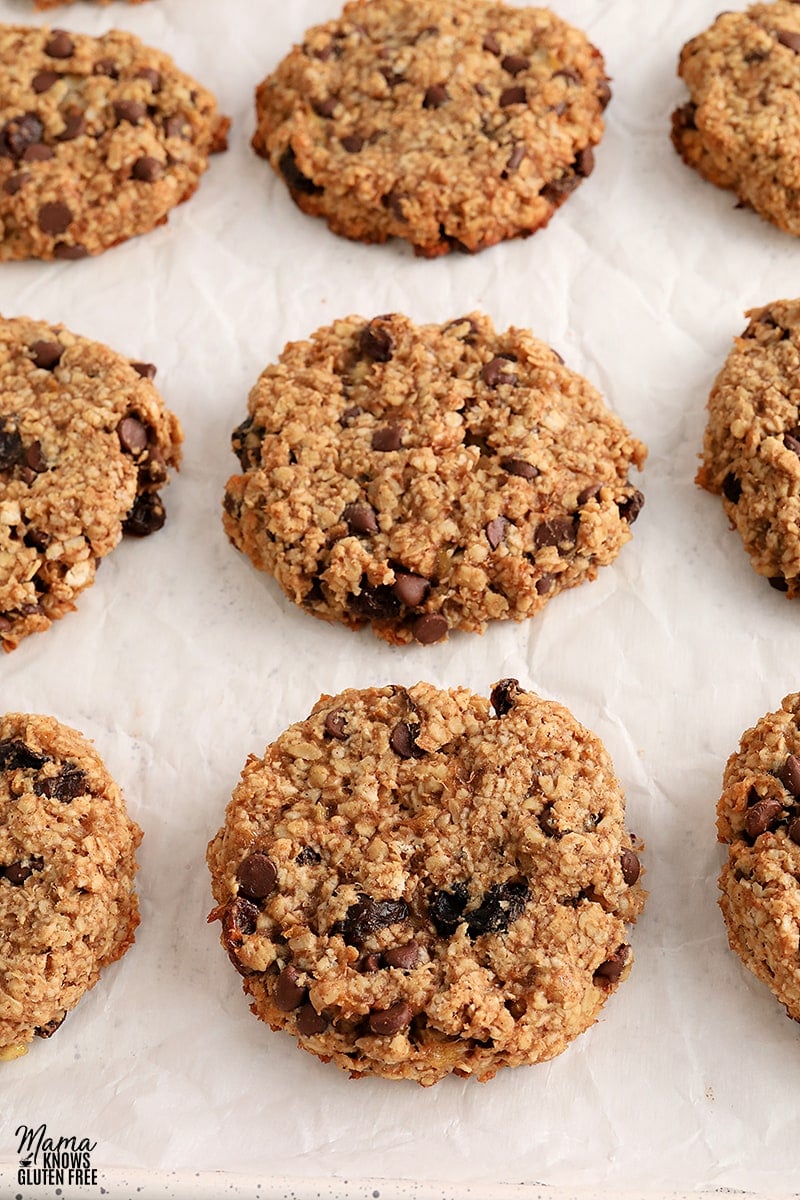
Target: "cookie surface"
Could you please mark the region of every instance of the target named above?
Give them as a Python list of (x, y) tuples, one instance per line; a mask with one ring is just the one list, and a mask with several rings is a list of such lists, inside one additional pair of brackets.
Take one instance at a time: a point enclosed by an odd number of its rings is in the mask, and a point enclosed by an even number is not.
[(166, 517), (158, 491), (168, 480), (168, 468), (178, 466), (182, 433), (176, 417), (166, 409), (151, 379), (156, 370), (151, 364), (134, 362), (100, 344), (74, 335), (62, 327), (22, 318), (0, 320), (0, 644), (11, 651), (25, 635), (42, 630), (74, 608), (74, 597), (94, 581), (97, 562), (117, 545), (124, 532), (141, 537), (161, 528)]
[(366, 242), (384, 242), (392, 236), (411, 241), (417, 254), (432, 258), (455, 248), (474, 252), (508, 238), (528, 235), (544, 225), (594, 166), (593, 148), (603, 135), (602, 113), (611, 95), (602, 57), (585, 36), (545, 8), (518, 8), (486, 0), (360, 0), (346, 5), (340, 18), (312, 29), (257, 90), (255, 150), (272, 163), (303, 212), (324, 217), (335, 233)]
[(644, 903), (639, 861), (624, 827), (624, 800), (603, 745), (561, 706), (522, 691), (515, 680), (501, 680), (492, 690), (492, 703), (462, 688), (443, 692), (427, 684), (348, 691), (320, 699), (308, 720), (292, 726), (258, 758), (251, 755), (208, 856), (223, 946), (240, 973), (257, 1017), (296, 1036), (304, 1049), (351, 1072), (434, 1083), (451, 1072), (489, 1080), (499, 1068), (548, 1060), (594, 1022), (604, 1001), (628, 973), (632, 959), (624, 923), (635, 920)]
[(146, 46), (131, 34), (114, 30), (98, 38), (56, 29), (0, 25), (0, 259), (74, 259), (96, 254), (165, 222), (171, 209), (194, 193), (212, 152), (224, 148), (228, 122), (218, 114), (213, 95), (178, 68), (166, 54)]
[(223, 518), (228, 538), (260, 568), (273, 573), (289, 597), (314, 615), (356, 627), (370, 623), (377, 636), (394, 643), (439, 641), (451, 629), (482, 631), (490, 619), (529, 617), (558, 592), (594, 576), (598, 566), (611, 562), (627, 539), (644, 497), (627, 480), (630, 465), (641, 466), (646, 453), (586, 380), (565, 367), (557, 354), (523, 329), (497, 334), (488, 318), (477, 313), (442, 325), (416, 326), (399, 313), (371, 319), (349, 317), (317, 331), (309, 342), (292, 343), (261, 376), (249, 398), (249, 416), (233, 435), (243, 472), (227, 481)]
[(774, 3), (754, 4), (744, 12), (722, 12), (709, 29), (683, 46), (678, 71), (688, 86), (691, 100), (673, 113), (672, 140), (683, 160), (716, 186), (732, 189), (745, 204), (786, 232), (800, 235), (800, 8), (791, 0), (778, 0)]
[(95, 985), (102, 969), (122, 956), (132, 943), (139, 918), (134, 882), (136, 849), (142, 837), (140, 828), (128, 818), (123, 798), (96, 751), (79, 733), (50, 717), (13, 713), (0, 717), (0, 998), (0, 1060), (22, 1055), (35, 1035), (49, 1038), (87, 990)]
[(782, 300), (748, 312), (749, 325), (736, 341), (710, 393), (702, 462), (696, 481), (707, 490), (720, 495), (727, 515), (739, 533), (756, 572), (767, 577), (772, 586), (794, 597), (800, 594), (800, 401), (796, 383), (800, 369), (800, 301)]
[(800, 693), (786, 696), (779, 711), (767, 714), (742, 736), (740, 750), (729, 758), (724, 774), (722, 795), (718, 805), (718, 840), (730, 845), (729, 858), (720, 875), (721, 907), (727, 927), (730, 946), (754, 974), (771, 989), (793, 1019), (800, 1020), (800, 818)]

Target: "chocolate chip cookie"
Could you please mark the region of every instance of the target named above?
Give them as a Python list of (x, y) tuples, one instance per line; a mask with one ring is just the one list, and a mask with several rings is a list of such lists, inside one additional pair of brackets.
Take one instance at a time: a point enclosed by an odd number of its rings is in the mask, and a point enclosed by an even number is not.
[(753, 4), (744, 12), (721, 12), (710, 28), (686, 44), (680, 55), (679, 74), (687, 84), (691, 99), (673, 114), (672, 142), (684, 161), (716, 186), (732, 189), (742, 202), (786, 232), (800, 235), (800, 10), (794, 0), (778, 0), (772, 3)]
[(209, 154), (224, 147), (228, 120), (219, 115), (213, 95), (179, 70), (166, 54), (143, 45), (134, 35), (114, 30), (98, 38), (57, 29), (4, 25), (0, 27), (0, 260), (33, 258), (71, 260), (95, 254), (165, 222), (171, 209), (191, 196), (207, 166)]
[(257, 127), (252, 146), (282, 176), (295, 203), (306, 213), (322, 216), (335, 233), (366, 242), (384, 242), (392, 236), (409, 240), (418, 256), (435, 257), (454, 249), (475, 252), (505, 239), (528, 235), (543, 227), (594, 167), (593, 148), (603, 136), (603, 111), (611, 95), (600, 52), (579, 32), (546, 8), (514, 7), (492, 0), (354, 0), (337, 19), (311, 29), (256, 91)]
[(701, 466), (696, 481), (707, 490), (720, 495), (731, 524), (738, 530), (755, 570), (774, 587), (794, 597), (800, 594), (800, 396), (796, 390), (800, 369), (800, 300), (781, 300), (748, 312), (749, 324), (735, 343), (711, 391)]
[(177, 418), (167, 410), (152, 380), (156, 370), (152, 364), (132, 361), (102, 345), (77, 336), (62, 327), (24, 318), (0, 320), (0, 642), (6, 651), (14, 648), (25, 635), (42, 630), (74, 608), (74, 597), (93, 582), (99, 560), (116, 546), (124, 532), (140, 538), (160, 529), (166, 517), (158, 490), (167, 482), (169, 468), (178, 466), (182, 434)]
[(644, 905), (639, 858), (624, 825), (624, 800), (602, 744), (561, 706), (522, 690), (515, 679), (503, 679), (493, 687), (490, 702), (464, 689), (441, 691), (428, 684), (355, 690), (321, 698), (307, 720), (291, 726), (258, 758), (250, 756), (208, 855), (221, 940), (260, 1019), (295, 1036), (301, 1047), (357, 1076), (368, 1074), (432, 1084), (451, 1072), (487, 1081), (501, 1068), (551, 1059), (594, 1022), (604, 1002), (630, 970), (632, 955), (624, 923), (634, 921)]
[(729, 845), (729, 857), (720, 875), (721, 907), (727, 927), (730, 945), (750, 970), (772, 990), (794, 1020), (800, 1020), (800, 702), (800, 693), (786, 696), (779, 711), (767, 714), (742, 736), (739, 752), (730, 756), (724, 772), (722, 795), (718, 805), (718, 840)]
[(644, 497), (627, 479), (631, 466), (641, 467), (647, 451), (608, 410), (588, 381), (564, 366), (560, 356), (523, 329), (496, 333), (487, 317), (476, 313), (441, 325), (415, 326), (406, 316), (349, 317), (317, 331), (308, 342), (293, 343), (262, 374), (250, 396), (248, 418), (235, 430), (232, 441), (243, 470), (227, 482), (223, 519), (228, 538), (260, 568), (273, 573), (289, 597), (315, 616), (356, 627), (370, 624), (378, 636), (392, 643), (435, 643), (453, 629), (483, 631), (491, 619), (530, 617), (557, 593), (595, 575), (599, 566), (610, 563), (627, 540)]
[(134, 884), (135, 852), (143, 834), (128, 816), (122, 796), (96, 751), (79, 733), (46, 716), (13, 713), (0, 717), (0, 1008), (0, 1061), (22, 1056), (35, 1035), (49, 1038), (86, 991), (95, 985), (102, 969), (122, 956), (132, 943), (139, 918)]

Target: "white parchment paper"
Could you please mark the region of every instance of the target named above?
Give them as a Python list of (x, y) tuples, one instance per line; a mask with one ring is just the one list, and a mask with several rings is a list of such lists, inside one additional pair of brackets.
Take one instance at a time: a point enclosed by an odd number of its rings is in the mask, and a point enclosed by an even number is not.
[[(14, 1184), (18, 1125), (92, 1139), (96, 1164), (145, 1172), (218, 1171), (261, 1179), (335, 1179), (344, 1196), (372, 1178), (484, 1187), (525, 1184), (634, 1193), (742, 1187), (764, 1195), (796, 1189), (800, 1030), (730, 952), (717, 906), (714, 813), (724, 763), (743, 730), (800, 686), (800, 609), (755, 576), (718, 503), (693, 484), (708, 391), (749, 306), (800, 293), (800, 243), (766, 224), (686, 169), (668, 142), (669, 113), (686, 95), (674, 72), (681, 44), (713, 20), (720, 0), (557, 0), (557, 11), (586, 30), (605, 55), (614, 91), (594, 173), (540, 234), (474, 256), (418, 261), (405, 245), (370, 247), (346, 242), (294, 207), (281, 183), (250, 150), (253, 89), (309, 25), (336, 15), (340, 0), (155, 0), (142, 6), (77, 4), (49, 14), (50, 23), (95, 32), (121, 25), (163, 49), (215, 91), (234, 120), (230, 151), (215, 159), (196, 196), (160, 229), (88, 261), (0, 265), (0, 312), (49, 319), (158, 367), (157, 385), (186, 428), (185, 465), (165, 494), (169, 523), (152, 539), (125, 542), (108, 558), (74, 613), (0, 661), (2, 709), (49, 712), (93, 738), (145, 832), (139, 878), (142, 922), (135, 945), (47, 1042), (39, 1042), (0, 1076), (0, 1159), (10, 1163), (7, 1195), (36, 1193)], [(412, 1084), (348, 1080), (255, 1021), (206, 915), (212, 903), (203, 855), (246, 758), (307, 712), (322, 691), (420, 679), (483, 691), (506, 674), (565, 704), (605, 741), (627, 792), (630, 828), (645, 839), (649, 904), (633, 936), (636, 966), (595, 1027), (551, 1064), (503, 1072), (487, 1085), (452, 1078), (427, 1091)], [(651, 452), (642, 482), (647, 501), (631, 542), (596, 582), (559, 597), (535, 622), (498, 624), (481, 638), (455, 634), (447, 644), (398, 650), (306, 616), (228, 545), (220, 527), (221, 490), (236, 464), (228, 443), (256, 376), (284, 345), (340, 315), (403, 310), (416, 321), (443, 321), (477, 307), (499, 326), (529, 326), (593, 381)], [(37, 20), (26, 0), (0, 0), (0, 20)]]

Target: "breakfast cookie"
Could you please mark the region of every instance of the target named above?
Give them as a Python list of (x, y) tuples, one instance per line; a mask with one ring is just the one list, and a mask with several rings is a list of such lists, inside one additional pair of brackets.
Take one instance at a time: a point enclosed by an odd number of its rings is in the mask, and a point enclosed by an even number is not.
[(710, 393), (702, 462), (696, 480), (703, 488), (721, 495), (726, 514), (740, 535), (757, 573), (767, 577), (771, 585), (793, 597), (800, 595), (800, 382), (800, 300), (782, 300), (747, 312), (750, 323), (735, 343)]
[(0, 718), (0, 1008), (0, 1061), (23, 1055), (34, 1036), (50, 1037), (86, 991), (95, 985), (102, 969), (122, 956), (132, 943), (139, 918), (134, 884), (135, 852), (143, 834), (127, 815), (123, 798), (96, 751), (79, 733), (46, 716), (10, 713)]
[(494, 0), (353, 0), (338, 19), (313, 28), (256, 90), (257, 128), (252, 145), (282, 176), (295, 202), (306, 213), (323, 216), (334, 233), (365, 242), (384, 242), (392, 236), (409, 240), (418, 256), (435, 257), (455, 248), (473, 253), (505, 239), (531, 234), (544, 225), (594, 167), (593, 149), (603, 134), (602, 113), (611, 95), (602, 57), (582, 33), (545, 8), (513, 7)]
[(721, 12), (710, 28), (686, 44), (680, 55), (679, 74), (687, 84), (691, 99), (673, 114), (672, 141), (685, 162), (718, 187), (732, 189), (742, 202), (786, 232), (800, 235), (800, 8), (794, 0), (778, 0), (772, 3), (755, 4), (743, 12)]
[(440, 691), (428, 684), (346, 691), (335, 697), (322, 696), (307, 720), (293, 725), (258, 757), (250, 756), (208, 855), (222, 940), (260, 1019), (297, 1037), (300, 1047), (351, 1072), (415, 1080), (427, 1087), (451, 1072), (489, 1080), (500, 1067), (535, 1063), (555, 1056), (595, 1021), (605, 1000), (629, 972), (632, 958), (625, 927), (644, 907), (639, 859), (624, 825), (624, 798), (603, 745), (560, 705), (523, 691), (513, 678), (495, 683), (490, 702), (464, 689)]
[(729, 858), (720, 875), (721, 907), (727, 927), (730, 945), (750, 970), (772, 990), (794, 1020), (800, 1020), (800, 788), (800, 693), (786, 696), (779, 711), (767, 714), (742, 736), (739, 752), (730, 756), (724, 772), (722, 795), (718, 805), (718, 840), (730, 845)]
[(524, 329), (495, 333), (489, 318), (477, 313), (440, 325), (414, 326), (406, 316), (348, 317), (316, 332), (310, 341), (288, 344), (277, 363), (266, 368), (249, 396), (249, 416), (232, 435), (243, 472), (227, 481), (223, 519), (228, 538), (261, 569), (273, 573), (289, 597), (315, 616), (357, 627), (369, 623), (377, 635), (390, 643), (437, 642), (453, 629), (483, 631), (490, 619), (530, 617), (558, 592), (595, 576), (598, 566), (610, 563), (627, 540), (644, 498), (627, 479), (631, 465), (641, 467), (647, 451), (606, 408), (599, 394), (586, 380), (564, 366), (560, 356)]
[(24, 318), (0, 320), (0, 644), (11, 651), (25, 635), (44, 629), (74, 608), (73, 597), (93, 582), (98, 561), (116, 546), (124, 532), (141, 537), (161, 528), (166, 517), (158, 491), (168, 480), (168, 467), (178, 467), (182, 434), (178, 420), (166, 409), (152, 381), (156, 369), (151, 364), (132, 361), (98, 343), (74, 335), (62, 327)]
[(98, 38), (44, 27), (2, 25), (0, 29), (0, 260), (34, 258), (72, 260), (95, 254), (165, 222), (170, 210), (193, 194), (213, 152), (224, 148), (228, 119), (219, 116), (213, 95), (178, 69), (166, 54), (145, 46), (131, 34), (114, 30)]

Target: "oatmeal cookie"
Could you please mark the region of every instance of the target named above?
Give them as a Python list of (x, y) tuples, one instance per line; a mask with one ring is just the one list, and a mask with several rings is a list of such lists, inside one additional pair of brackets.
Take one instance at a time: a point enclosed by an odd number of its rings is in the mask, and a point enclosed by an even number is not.
[(602, 744), (561, 706), (523, 691), (513, 678), (495, 683), (490, 702), (464, 689), (440, 691), (428, 684), (355, 690), (321, 698), (307, 720), (291, 726), (258, 758), (250, 757), (208, 855), (222, 944), (240, 973), (255, 1016), (297, 1038), (301, 1047), (357, 1076), (371, 1074), (432, 1084), (451, 1072), (488, 1081), (499, 1068), (549, 1060), (595, 1021), (604, 1002), (630, 970), (632, 957), (624, 923), (634, 921), (644, 905), (639, 859), (624, 825), (624, 800)]
[(771, 989), (793, 1019), (800, 1021), (800, 820), (800, 693), (786, 696), (779, 711), (767, 714), (742, 736), (739, 752), (730, 756), (724, 774), (722, 795), (718, 805), (718, 840), (729, 845), (729, 857), (720, 875), (721, 907), (727, 927), (730, 946), (754, 974)]
[(583, 34), (545, 8), (513, 7), (496, 0), (354, 0), (338, 19), (311, 29), (256, 91), (257, 127), (252, 146), (283, 178), (295, 203), (307, 214), (323, 216), (334, 233), (366, 242), (384, 242), (392, 236), (410, 241), (418, 255), (435, 258), (455, 248), (473, 253), (507, 238), (529, 235), (543, 226), (594, 167), (593, 148), (603, 136), (603, 112), (611, 94), (602, 56)]
[(777, 0), (773, 3), (757, 3), (742, 12), (721, 12), (710, 28), (683, 46), (678, 72), (687, 84), (691, 99), (673, 113), (672, 142), (684, 161), (717, 186), (733, 190), (742, 202), (787, 233), (800, 234), (800, 7), (792, 0)]
[(214, 150), (224, 149), (228, 120), (219, 115), (213, 95), (178, 69), (166, 54), (146, 46), (130, 33), (112, 31), (98, 38), (45, 27), (2, 25), (0, 29), (0, 260), (35, 258), (71, 260), (95, 254), (165, 222), (171, 209), (193, 194)]
[(178, 466), (182, 434), (177, 418), (166, 409), (152, 381), (156, 369), (152, 364), (132, 361), (102, 345), (74, 335), (63, 327), (25, 318), (0, 319), (0, 644), (10, 651), (29, 633), (40, 631), (74, 608), (74, 597), (93, 582), (98, 561), (115, 547), (124, 533), (142, 537), (160, 528), (166, 517), (158, 491), (168, 480), (168, 468)]
[(136, 849), (143, 834), (128, 816), (122, 796), (96, 751), (79, 733), (46, 716), (11, 713), (0, 717), (0, 1010), (0, 1061), (23, 1055), (34, 1036), (50, 1037), (86, 991), (95, 985), (103, 968), (121, 957), (132, 943), (139, 918), (134, 882)]
[(774, 587), (794, 597), (800, 594), (800, 369), (800, 300), (782, 300), (748, 311), (749, 325), (736, 340), (710, 394), (702, 461), (696, 480), (702, 487), (721, 496), (726, 513), (740, 535), (753, 566)]
[(488, 318), (477, 313), (442, 325), (416, 326), (405, 316), (347, 317), (284, 349), (278, 363), (266, 368), (250, 395), (249, 415), (232, 435), (243, 472), (227, 481), (223, 519), (228, 538), (259, 568), (273, 573), (289, 597), (315, 616), (357, 627), (369, 623), (378, 636), (392, 643), (437, 642), (453, 629), (483, 631), (490, 619), (530, 617), (558, 592), (595, 576), (598, 566), (610, 563), (627, 540), (644, 497), (627, 479), (630, 466), (641, 467), (647, 451), (606, 408), (599, 394), (586, 380), (564, 366), (560, 356), (523, 329), (497, 334)]

